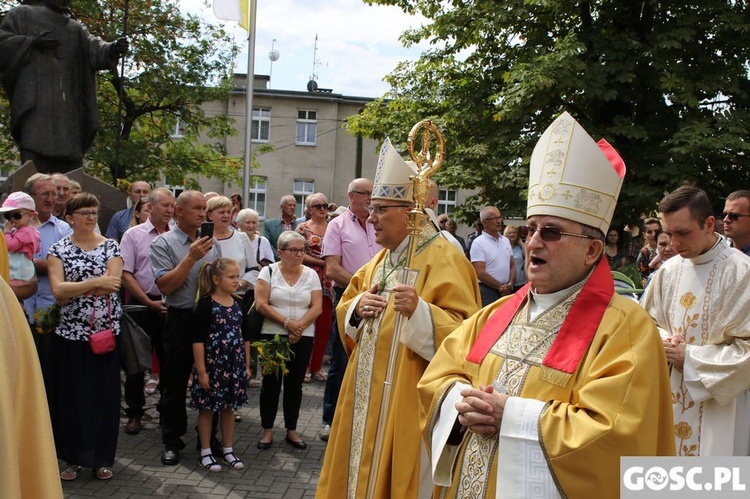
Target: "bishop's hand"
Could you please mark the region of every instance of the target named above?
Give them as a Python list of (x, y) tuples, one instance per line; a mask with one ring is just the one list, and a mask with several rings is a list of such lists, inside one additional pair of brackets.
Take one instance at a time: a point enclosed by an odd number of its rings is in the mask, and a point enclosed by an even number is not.
[(129, 43), (128, 39), (123, 37), (114, 42), (111, 49), (112, 51), (112, 55), (115, 59), (125, 55), (129, 52)]
[(462, 401), (456, 403), (455, 407), (459, 413), (458, 422), (472, 432), (483, 435), (492, 435), (499, 432), (505, 405), (509, 397), (508, 395), (498, 392), (491, 386), (479, 385), (479, 389), (469, 388), (461, 390)]

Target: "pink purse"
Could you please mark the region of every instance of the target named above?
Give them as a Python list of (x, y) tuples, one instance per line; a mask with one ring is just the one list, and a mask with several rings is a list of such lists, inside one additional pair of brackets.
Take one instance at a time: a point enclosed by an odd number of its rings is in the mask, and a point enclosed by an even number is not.
[[(89, 341), (90, 347), (93, 353), (99, 355), (103, 355), (113, 351), (116, 346), (116, 339), (111, 326), (112, 321), (111, 314), (111, 305), (109, 295), (106, 295), (108, 315), (110, 324), (110, 328), (96, 332), (92, 332), (89, 336)], [(95, 295), (94, 305), (90, 322), (90, 329), (93, 330), (95, 311), (96, 297)]]

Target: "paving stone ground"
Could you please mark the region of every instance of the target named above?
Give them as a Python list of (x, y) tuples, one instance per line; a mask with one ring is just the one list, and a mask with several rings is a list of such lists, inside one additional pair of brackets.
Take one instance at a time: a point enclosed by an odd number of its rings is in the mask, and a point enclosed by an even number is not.
[[(296, 450), (284, 441), (283, 412), (279, 406), (274, 435), (274, 443), (270, 450), (260, 451), (255, 447), (262, 432), (259, 411), (259, 388), (248, 388), (249, 404), (238, 411), (244, 420), (235, 425), (234, 451), (246, 464), (245, 470), (232, 470), (223, 465), (221, 472), (213, 473), (202, 468), (197, 461), (199, 453), (195, 451), (196, 435), (193, 429), (197, 420), (197, 411), (188, 409), (189, 430), (184, 439), (186, 447), (180, 454), (180, 463), (175, 466), (163, 466), (159, 459), (163, 449), (158, 421), (158, 414), (155, 409), (157, 398), (153, 396), (147, 397), (146, 415), (143, 419), (143, 430), (137, 435), (127, 435), (123, 428), (127, 420), (123, 413), (112, 479), (104, 482), (95, 479), (91, 470), (84, 470), (74, 482), (62, 482), (65, 498), (104, 497), (115, 499), (135, 499), (159, 496), (195, 499), (204, 498), (244, 498), (283, 499), (314, 498), (326, 444), (316, 437), (321, 425), (322, 398), (325, 382), (314, 381), (303, 385), (303, 398), (297, 430), (309, 446), (306, 450)], [(65, 469), (64, 463), (60, 462), (60, 470)]]

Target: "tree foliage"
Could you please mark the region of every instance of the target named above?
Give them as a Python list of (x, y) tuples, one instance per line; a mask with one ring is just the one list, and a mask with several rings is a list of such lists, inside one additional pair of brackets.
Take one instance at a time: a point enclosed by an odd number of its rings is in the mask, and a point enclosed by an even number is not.
[[(173, 182), (195, 187), (198, 176), (216, 177), (226, 181), (237, 181), (241, 172), (241, 158), (227, 158), (223, 138), (236, 134), (233, 119), (224, 114), (212, 116), (206, 114), (200, 105), (217, 100), (226, 100), (231, 89), (232, 75), (237, 48), (230, 36), (222, 29), (196, 16), (179, 12), (177, 0), (128, 0), (127, 35), (130, 42), (130, 52), (125, 60), (124, 79), (116, 71), (99, 73), (97, 80), (100, 129), (95, 141), (85, 158), (87, 171), (109, 181), (118, 178), (156, 180), (164, 175)], [(109, 42), (123, 36), (126, 0), (75, 0), (71, 6), (72, 11), (91, 33)], [(179, 119), (181, 137), (176, 137), (175, 130)], [(123, 105), (119, 106), (118, 93), (122, 89)], [(117, 135), (120, 130), (119, 159), (117, 152)]]
[(447, 162), (437, 178), (446, 187), (479, 189), (464, 209), (465, 220), (473, 218), (477, 204), (491, 203), (505, 208), (506, 214), (524, 215), (529, 157), (539, 136), (559, 113), (567, 109), (595, 139), (604, 137), (622, 154), (628, 169), (616, 215), (620, 222), (654, 210), (663, 193), (688, 180), (706, 189), (720, 212), (726, 193), (749, 186), (750, 86), (747, 79), (750, 44), (749, 8), (746, 1), (714, 0), (675, 1), (563, 0), (365, 0), (369, 3), (397, 5), (407, 12), (422, 14), (429, 22), (402, 35), (404, 45), (427, 41), (432, 45), (417, 61), (401, 63), (387, 78), (393, 89), (348, 123), (351, 130), (369, 137), (404, 139), (412, 123), (430, 117), (443, 127), (448, 141)]

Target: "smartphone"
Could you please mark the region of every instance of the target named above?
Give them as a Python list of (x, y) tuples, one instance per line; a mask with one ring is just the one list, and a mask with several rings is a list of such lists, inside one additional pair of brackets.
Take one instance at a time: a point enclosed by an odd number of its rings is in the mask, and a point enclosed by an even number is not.
[(201, 225), (199, 236), (200, 238), (204, 237), (208, 237), (212, 238), (214, 233), (214, 223), (212, 222), (203, 222)]

